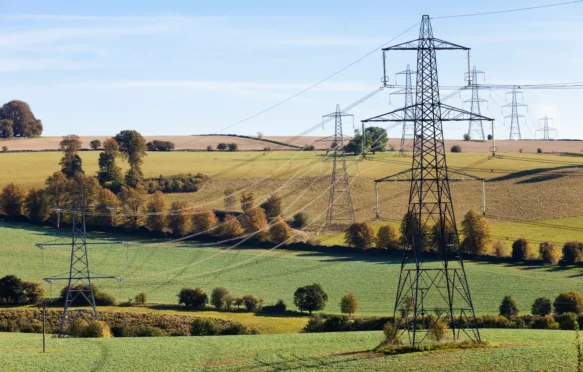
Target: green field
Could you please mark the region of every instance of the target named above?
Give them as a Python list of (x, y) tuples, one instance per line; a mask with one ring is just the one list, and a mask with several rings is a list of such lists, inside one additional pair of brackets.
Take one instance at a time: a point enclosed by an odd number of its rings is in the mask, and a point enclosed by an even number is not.
[(0, 364), (3, 371), (61, 371), (65, 369), (79, 371), (140, 371), (219, 370), (239, 371), (246, 370), (303, 370), (312, 369), (334, 371), (340, 370), (449, 371), (575, 371), (577, 364), (574, 332), (561, 331), (507, 330), (482, 330), (482, 336), (493, 346), (486, 349), (413, 354), (394, 356), (384, 356), (368, 352), (382, 340), (382, 332), (365, 332), (277, 335), (204, 337), (89, 339), (48, 339), (48, 353), (41, 353), (41, 335), (0, 333)]
[[(119, 245), (103, 245), (90, 247), (91, 268), (94, 275), (118, 275), (124, 278), (121, 297), (116, 281), (98, 280), (98, 285), (122, 300), (135, 296), (139, 292), (146, 292), (150, 302), (176, 303), (176, 296), (182, 287), (200, 287), (210, 292), (215, 286), (224, 286), (236, 295), (251, 294), (264, 298), (269, 305), (281, 298), (292, 306), (293, 293), (297, 287), (315, 282), (320, 283), (329, 294), (328, 312), (339, 312), (339, 302), (342, 295), (353, 291), (361, 300), (361, 314), (391, 314), (401, 260), (355, 254), (350, 256), (279, 250), (221, 249), (213, 247), (200, 248), (194, 243), (170, 246), (146, 244), (129, 250), (126, 257), (126, 249)], [(477, 313), (497, 313), (499, 304), (504, 295), (514, 295), (522, 312), (527, 313), (534, 299), (540, 296), (555, 297), (560, 291), (579, 290), (583, 285), (583, 268), (546, 267), (476, 262), (467, 262), (466, 268)], [(43, 277), (67, 276), (69, 253), (67, 247), (49, 247), (45, 253), (45, 266), (41, 260), (42, 252), (33, 245), (55, 239), (55, 229), (34, 227), (2, 222), (0, 229), (4, 243), (0, 248), (0, 275), (15, 274), (25, 279), (40, 281)], [(54, 295), (64, 286), (63, 282), (54, 284)], [(110, 236), (109, 239), (124, 241), (130, 238), (122, 236)], [(59, 230), (60, 236), (67, 237), (68, 230)]]

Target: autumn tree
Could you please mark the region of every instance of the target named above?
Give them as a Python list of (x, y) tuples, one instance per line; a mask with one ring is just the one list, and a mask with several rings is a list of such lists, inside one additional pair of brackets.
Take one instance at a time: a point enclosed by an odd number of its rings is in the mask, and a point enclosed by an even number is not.
[(362, 223), (355, 223), (351, 224), (345, 232), (344, 240), (347, 245), (357, 248), (362, 249), (372, 248), (376, 238), (375, 230), (366, 222)]
[(457, 237), (457, 233), (453, 224), (452, 220), (447, 216), (442, 219), (440, 218), (437, 223), (432, 226), (431, 231), (433, 247), (438, 253), (443, 254), (447, 251), (447, 252), (451, 253), (457, 249), (456, 244)]
[[(420, 243), (422, 251), (429, 251), (432, 246), (432, 233), (426, 225), (420, 226), (420, 222), (416, 214), (408, 211), (404, 216), (401, 222), (400, 229), (401, 237), (404, 244), (412, 246)], [(421, 230), (420, 234), (421, 234), (420, 241), (418, 241), (419, 237), (419, 230)]]
[(279, 214), (272, 222), (271, 226), (269, 230), (269, 237), (272, 242), (277, 243), (282, 243), (287, 242), (292, 236), (292, 230), (287, 223), (283, 219)]
[(267, 226), (268, 224), (266, 214), (262, 207), (258, 207), (253, 195), (251, 192), (244, 192), (241, 196), (241, 206), (244, 213), (240, 216), (241, 225), (246, 233), (254, 233), (254, 237), (260, 240), (266, 240), (268, 236)]
[(143, 174), (141, 169), (141, 165), (143, 162), (143, 158), (146, 154), (146, 142), (140, 133), (134, 130), (124, 130), (117, 134), (114, 138), (119, 145), (119, 149), (123, 157), (128, 161), (130, 168), (126, 174), (126, 184), (131, 187), (135, 187), (143, 182)]
[(399, 245), (399, 235), (398, 230), (394, 227), (390, 225), (386, 225), (380, 227), (377, 234), (375, 245), (377, 248), (386, 249), (392, 249), (390, 250), (398, 249)]
[(235, 192), (232, 188), (228, 188), (224, 190), (224, 200), (225, 210), (227, 211), (231, 211), (235, 210), (236, 206), (235, 207), (236, 203)]
[(141, 226), (143, 219), (143, 214), (147, 198), (147, 192), (143, 187), (139, 186), (135, 188), (130, 188), (123, 186), (118, 196), (122, 213), (124, 214), (128, 225), (135, 228)]
[(92, 150), (98, 150), (101, 146), (101, 141), (97, 139), (93, 139), (95, 140), (90, 141), (90, 146)]
[(466, 214), (462, 223), (462, 230), (465, 238), (462, 242), (462, 247), (464, 251), (477, 255), (490, 255), (492, 250), (491, 233), (491, 229), (487, 220), (483, 215), (472, 209), (470, 209)]
[(103, 151), (100, 153), (98, 163), (99, 169), (97, 175), (98, 180), (102, 186), (109, 184), (114, 188), (119, 188), (123, 181), (122, 172), (121, 168), (116, 165), (116, 159), (119, 154), (119, 145), (113, 137), (108, 139), (103, 142)]
[(239, 220), (233, 215), (226, 215), (222, 224), (220, 225), (218, 230), (220, 235), (228, 237), (236, 237), (242, 235), (244, 232), (243, 228), (242, 228)]
[(47, 196), (49, 200), (49, 204), (53, 207), (58, 208), (64, 207), (70, 198), (69, 191), (70, 187), (69, 184), (71, 182), (62, 172), (58, 171), (53, 174), (54, 175), (48, 177), (45, 182), (45, 191)]
[(213, 229), (217, 223), (217, 218), (215, 214), (212, 210), (206, 210), (202, 211), (198, 211), (192, 215), (192, 228), (194, 232), (198, 233), (205, 232), (209, 233)]
[(87, 176), (82, 173), (76, 173), (67, 185), (68, 187), (69, 200), (74, 205), (81, 205), (86, 207), (94, 205), (97, 201), (98, 195), (101, 188), (97, 179), (93, 177)]
[(260, 205), (264, 210), (268, 219), (271, 220), (278, 216), (282, 215), (283, 210), (282, 205), (282, 201), (281, 197), (278, 193), (274, 193), (264, 202)]
[(5, 215), (12, 217), (16, 217), (24, 215), (25, 200), (27, 193), (26, 189), (18, 185), (11, 183), (4, 187), (0, 196), (0, 208)]
[(94, 211), (95, 211), (95, 216), (91, 216), (90, 219), (91, 223), (100, 226), (114, 226), (116, 222), (115, 219), (115, 212), (119, 207), (119, 200), (117, 196), (110, 190), (105, 188), (101, 188), (98, 192), (96, 204)]
[(59, 164), (61, 165), (63, 174), (70, 178), (74, 177), (76, 173), (83, 173), (82, 164), (82, 160), (78, 154), (78, 153), (81, 148), (81, 141), (79, 135), (67, 135), (62, 137), (62, 139), (59, 144), (59, 148), (64, 154)]
[(349, 316), (357, 312), (359, 308), (360, 304), (358, 299), (355, 294), (351, 293), (348, 293), (348, 294), (342, 297), (340, 302), (341, 312), (344, 313), (349, 314)]
[(50, 214), (50, 207), (46, 193), (44, 189), (40, 188), (33, 188), (29, 190), (29, 191), (25, 199), (24, 206), (25, 212), (28, 217), (31, 221), (39, 223), (47, 220)]
[(557, 265), (561, 257), (561, 251), (559, 247), (554, 245), (552, 242), (541, 242), (539, 246), (539, 253), (542, 260), (546, 263), (552, 265)]
[(192, 220), (190, 214), (191, 209), (186, 201), (176, 201), (172, 203), (167, 219), (168, 221), (168, 228), (175, 234), (179, 236), (183, 236), (188, 234), (192, 228)]
[(162, 232), (166, 226), (166, 221), (168, 208), (166, 198), (164, 194), (160, 191), (156, 191), (151, 197), (147, 205), (146, 210), (147, 214), (145, 226), (151, 231)]
[(16, 137), (30, 137), (39, 136), (42, 134), (43, 128), (41, 120), (37, 119), (32, 112), (29, 105), (26, 102), (17, 100), (13, 100), (3, 105), (0, 109), (0, 119), (10, 120), (13, 124), (13, 135)]

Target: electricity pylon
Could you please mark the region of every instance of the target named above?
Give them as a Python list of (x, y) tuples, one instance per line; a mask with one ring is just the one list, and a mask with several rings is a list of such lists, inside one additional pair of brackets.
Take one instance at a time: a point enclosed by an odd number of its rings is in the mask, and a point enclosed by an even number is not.
[[(335, 112), (324, 116), (321, 118), (334, 118), (335, 130), (331, 147), (333, 163), (328, 207), (325, 224), (327, 226), (331, 226), (335, 221), (340, 223), (345, 222), (354, 223), (354, 211), (351, 197), (349, 180), (347, 172), (342, 125), (342, 117), (353, 116), (353, 115), (341, 112), (338, 104)], [(345, 199), (346, 205), (344, 211), (339, 206), (338, 199)], [(343, 188), (337, 185), (342, 179)], [(337, 214), (343, 215), (340, 219)], [(342, 210), (339, 214), (337, 209)]]
[(405, 151), (406, 143), (409, 139), (413, 139), (414, 133), (414, 127), (413, 122), (409, 119), (412, 119), (414, 114), (413, 111), (413, 107), (414, 101), (413, 94), (412, 75), (417, 72), (411, 70), (409, 65), (407, 65), (406, 69), (396, 74), (396, 81), (398, 75), (405, 75), (405, 88), (390, 94), (400, 94), (404, 95), (405, 120), (403, 121), (401, 141), (399, 150), (401, 154)]
[(550, 132), (555, 132), (558, 136), (558, 131), (555, 129), (549, 126), (549, 121), (553, 121), (555, 120), (546, 116), (538, 120), (540, 121), (538, 122), (543, 121), (543, 126), (541, 129), (537, 129), (536, 132), (542, 131), (543, 133), (543, 140), (551, 140), (550, 136)]
[(522, 95), (522, 93), (515, 88), (510, 92), (507, 92), (506, 95), (510, 94), (512, 95), (512, 99), (510, 104), (503, 105), (502, 108), (508, 107), (511, 108), (511, 114), (504, 117), (506, 118), (510, 118), (510, 134), (509, 139), (511, 140), (516, 139), (520, 140), (521, 138), (520, 119), (526, 117), (519, 114), (519, 107), (527, 107), (527, 104), (518, 103), (517, 98), (518, 94)]
[[(470, 110), (473, 114), (480, 116), (481, 112), (480, 103), (488, 101), (479, 98), (479, 92), (478, 77), (480, 74), (485, 75), (485, 72), (477, 70), (475, 65), (472, 70), (468, 74), (468, 72), (465, 73), (466, 81), (468, 81), (471, 88), (472, 96), (470, 100), (463, 101), (465, 102), (463, 103), (470, 102), (471, 107)], [(469, 137), (473, 139), (477, 139), (483, 141), (485, 140), (484, 132), (482, 120), (478, 119), (474, 120), (470, 120), (467, 133)]]
[[(442, 125), (443, 121), (481, 120), (492, 121), (492, 119), (444, 104), (440, 102), (436, 50), (464, 50), (469, 52), (469, 48), (434, 38), (429, 16), (423, 15), (418, 39), (383, 49), (383, 62), (385, 52), (395, 50), (413, 50), (417, 52), (416, 100), (414, 106), (414, 138), (409, 205), (405, 220), (406, 254), (402, 263), (394, 310), (397, 332), (407, 332), (410, 344), (414, 346), (421, 344), (426, 339), (430, 329), (438, 322), (448, 322), (453, 340), (465, 337), (479, 343), (480, 336), (475, 319), (475, 313), (461, 253), (450, 187)], [(400, 122), (405, 119), (406, 109), (399, 109), (363, 121), (366, 122)], [(428, 250), (437, 253), (437, 260), (427, 260)]]

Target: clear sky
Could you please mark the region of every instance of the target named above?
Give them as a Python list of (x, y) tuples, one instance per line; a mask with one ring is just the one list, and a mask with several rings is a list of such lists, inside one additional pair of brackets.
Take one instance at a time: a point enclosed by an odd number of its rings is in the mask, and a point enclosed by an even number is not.
[[(20, 99), (28, 102), (45, 127), (44, 135), (112, 135), (123, 129), (135, 129), (147, 135), (212, 133), (266, 108), (331, 74), (388, 41), (420, 20), (422, 14), (441, 16), (541, 5), (560, 0), (482, 1), (307, 1), (303, 0), (253, 1), (78, 1), (23, 1), (3, 2), (0, 9), (0, 101)], [(432, 24), (436, 37), (472, 48), (472, 64), (486, 72), (486, 83), (534, 83), (583, 81), (583, 30), (583, 2), (554, 8), (467, 18), (434, 19)], [(316, 88), (265, 114), (229, 129), (225, 133), (280, 135), (295, 135), (319, 122), (322, 115), (332, 112), (337, 104), (347, 106), (380, 86), (382, 71), (381, 51), (375, 53)], [(583, 90), (565, 91), (524, 91), (524, 103), (529, 105), (522, 137), (533, 138), (538, 119), (546, 114), (553, 117), (561, 138), (583, 138), (580, 114)], [(442, 85), (462, 85), (467, 63), (463, 51), (445, 51), (438, 54), (439, 78)], [(402, 98), (384, 91), (353, 110), (357, 121), (389, 111), (402, 105)], [(509, 129), (502, 121), (501, 107), (505, 91), (482, 95), (491, 102), (483, 107), (483, 114), (496, 118), (497, 138), (507, 138)], [(391, 79), (409, 63), (415, 67), (415, 52), (391, 52), (387, 65)], [(460, 138), (466, 129), (466, 124), (446, 124), (446, 137)], [(417, 38), (418, 31), (416, 27), (393, 43)], [(466, 93), (447, 102), (459, 106), (469, 97)], [(309, 133), (324, 136), (334, 129), (330, 126)], [(345, 132), (352, 133), (352, 122), (345, 124)], [(394, 128), (389, 135), (398, 136), (400, 131)]]

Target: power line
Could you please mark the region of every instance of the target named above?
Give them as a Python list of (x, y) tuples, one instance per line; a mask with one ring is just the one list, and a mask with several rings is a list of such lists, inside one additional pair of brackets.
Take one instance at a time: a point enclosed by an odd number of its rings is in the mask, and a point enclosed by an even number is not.
[(503, 10), (484, 12), (464, 14), (443, 16), (431, 17), (431, 19), (440, 19), (457, 18), (478, 16), (498, 14), (516, 12), (532, 10), (562, 6), (574, 4), (579, 3), (583, 3), (583, 0), (577, 0), (575, 1), (563, 2), (559, 3), (555, 3), (537, 6), (518, 8)]

